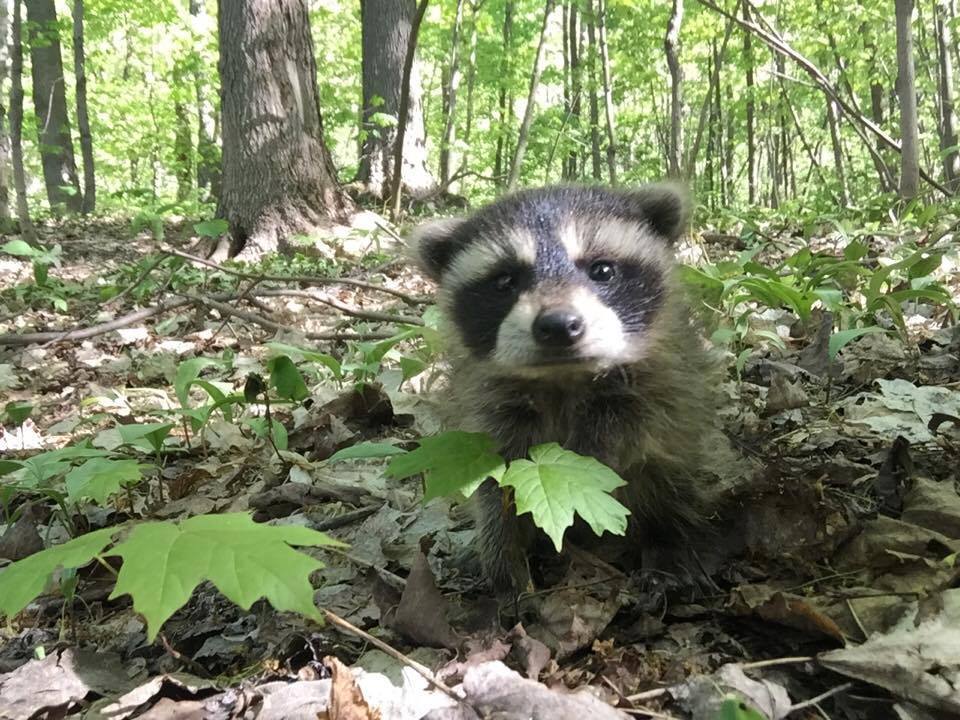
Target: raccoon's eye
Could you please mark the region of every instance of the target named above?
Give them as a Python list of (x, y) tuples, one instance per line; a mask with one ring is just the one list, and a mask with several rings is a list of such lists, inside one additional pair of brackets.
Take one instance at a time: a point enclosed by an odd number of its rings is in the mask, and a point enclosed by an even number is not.
[(590, 267), (588, 271), (588, 275), (590, 279), (596, 282), (608, 282), (614, 278), (616, 274), (616, 269), (613, 263), (606, 261), (595, 261)]
[(516, 286), (516, 280), (515, 276), (509, 273), (504, 273), (493, 278), (493, 285), (496, 291), (503, 293), (512, 292)]

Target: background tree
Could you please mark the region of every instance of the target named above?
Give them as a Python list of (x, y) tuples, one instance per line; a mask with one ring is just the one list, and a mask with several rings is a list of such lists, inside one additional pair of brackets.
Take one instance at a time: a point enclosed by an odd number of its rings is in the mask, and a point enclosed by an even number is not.
[[(368, 192), (384, 199), (389, 192), (393, 176), (392, 155), (401, 98), (404, 61), (416, 12), (415, 0), (361, 0), (363, 101), (362, 112), (362, 140), (358, 177)], [(436, 183), (429, 169), (421, 97), (419, 68), (415, 61), (411, 72), (409, 110), (404, 132), (403, 159), (403, 182), (405, 191), (417, 197), (435, 188)]]
[(67, 110), (63, 66), (56, 10), (54, 0), (27, 0), (26, 5), (29, 36), (34, 107), (47, 196), (52, 213), (64, 211), (79, 212), (82, 207), (82, 199), (75, 165), (73, 144)]
[(899, 191), (902, 198), (913, 198), (919, 189), (919, 140), (912, 29), (913, 0), (895, 0), (897, 48), (897, 66), (899, 70), (897, 81), (897, 91), (900, 102), (901, 162), (901, 170)]
[(325, 144), (316, 91), (316, 67), (308, 14), (304, 0), (232, 0), (219, 6), (221, 101), (223, 133), (222, 190), (218, 214), (228, 222), (234, 252), (246, 247), (249, 255), (276, 250), (287, 237), (334, 218), (342, 218), (351, 205), (338, 184), (331, 158)]
[(74, 0), (72, 13), (73, 25), (73, 37), (75, 89), (78, 131), (83, 161), (83, 174), (84, 180), (81, 207), (81, 212), (87, 214), (94, 211), (96, 204), (96, 191), (94, 153), (87, 106), (87, 84), (85, 66), (84, 41), (84, 0)]

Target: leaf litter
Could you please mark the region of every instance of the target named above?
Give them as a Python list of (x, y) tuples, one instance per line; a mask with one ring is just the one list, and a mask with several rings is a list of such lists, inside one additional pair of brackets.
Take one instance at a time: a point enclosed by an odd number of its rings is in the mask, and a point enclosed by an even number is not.
[[(629, 576), (588, 553), (544, 561), (545, 586), (500, 611), (481, 586), (469, 551), (475, 532), (463, 505), (444, 497), (425, 504), (418, 478), (390, 479), (384, 470), (398, 451), (439, 428), (436, 401), (443, 393), (430, 371), (409, 380), (395, 358), (353, 383), (331, 378), (346, 366), (343, 346), (306, 341), (304, 333), (337, 330), (342, 320), (303, 299), (275, 297), (262, 300), (290, 330), (277, 334), (212, 309), (183, 311), (86, 340), (0, 349), (0, 393), (8, 400), (37, 405), (27, 422), (3, 425), (4, 457), (20, 458), (88, 436), (104, 452), (131, 452), (141, 466), (155, 462), (155, 442), (166, 455), (139, 486), (125, 489), (131, 467), (107, 465), (107, 474), (72, 471), (72, 498), (111, 499), (76, 516), (94, 546), (130, 518), (185, 520), (196, 515), (250, 511), (290, 533), (320, 531), (348, 544), (342, 551), (300, 554), (315, 602), (409, 658), (402, 661), (359, 635), (275, 611), (257, 599), (269, 589), (231, 587), (241, 606), (228, 602), (211, 582), (203, 582), (150, 643), (157, 622), (143, 623), (119, 588), (111, 598), (111, 568), (95, 564), (64, 578), (56, 561), (29, 579), (34, 584), (53, 578), (65, 591), (33, 601), (3, 632), (0, 658), (0, 717), (77, 714), (89, 717), (216, 717), (467, 718), (499, 713), (502, 717), (627, 717), (624, 713), (713, 719), (742, 702), (765, 717), (804, 716), (810, 698), (831, 717), (921, 717), (960, 712), (960, 620), (955, 588), (960, 580), (960, 498), (957, 493), (960, 334), (911, 317), (912, 346), (888, 332), (852, 333), (838, 340), (822, 315), (811, 318), (806, 334), (790, 335), (791, 313), (764, 313), (768, 329), (791, 339), (784, 350), (760, 343), (737, 381), (726, 384), (725, 422), (751, 469), (727, 480), (738, 514), (678, 572), (658, 568)], [(288, 447), (280, 449), (218, 409), (198, 434), (173, 414), (179, 407), (201, 408), (206, 391), (192, 381), (213, 382), (224, 396), (241, 391), (248, 372), (272, 373), (298, 402), (270, 408), (287, 430)], [(13, 561), (68, 540), (46, 502), (33, 502), (0, 528), (0, 554)], [(321, 369), (302, 388), (283, 362), (273, 362), (266, 341), (322, 352)], [(430, 290), (414, 272), (397, 268), (362, 277), (420, 297)], [(67, 330), (78, 320), (69, 314), (29, 310), (1, 328), (51, 327)], [(411, 309), (355, 287), (330, 288), (342, 301), (406, 315)], [(97, 267), (96, 252), (73, 243), (56, 272), (79, 277)], [(157, 428), (124, 438), (124, 427), (157, 422), (172, 417), (162, 438)], [(452, 687), (452, 697), (411, 669), (417, 662)], [(512, 631), (503, 630), (499, 611), (520, 615)], [(151, 249), (123, 240), (125, 259)], [(359, 332), (378, 331), (377, 323), (359, 323)], [(490, 462), (477, 447), (477, 466)]]

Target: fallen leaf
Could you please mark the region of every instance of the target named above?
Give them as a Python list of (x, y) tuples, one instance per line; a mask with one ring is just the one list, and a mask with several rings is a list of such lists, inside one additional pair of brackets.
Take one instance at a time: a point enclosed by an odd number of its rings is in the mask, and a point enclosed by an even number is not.
[(329, 656), (324, 658), (324, 665), (331, 671), (332, 681), (330, 689), (330, 701), (328, 713), (330, 720), (380, 720), (381, 716), (379, 711), (371, 708), (366, 701), (350, 670), (335, 657)]
[(411, 641), (434, 647), (456, 648), (460, 641), (447, 620), (447, 603), (437, 588), (425, 555), (420, 551), (415, 558), (393, 619), (392, 627)]

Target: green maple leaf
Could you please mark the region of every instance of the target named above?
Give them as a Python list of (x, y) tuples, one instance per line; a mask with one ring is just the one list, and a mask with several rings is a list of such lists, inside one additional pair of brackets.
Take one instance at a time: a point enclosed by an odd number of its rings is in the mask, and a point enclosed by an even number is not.
[(421, 439), (418, 449), (395, 458), (388, 466), (386, 472), (388, 476), (398, 479), (406, 478), (421, 472), (425, 474), (424, 501), (459, 492), (469, 497), (486, 478), (493, 477), (498, 480), (503, 476), (505, 464), (501, 456), (494, 451), (495, 441), (485, 433), (471, 433), (460, 431), (452, 431)]
[(179, 523), (154, 522), (137, 525), (125, 540), (117, 544), (110, 554), (122, 556), (124, 561), (111, 599), (127, 593), (133, 598), (134, 608), (147, 620), (148, 640), (152, 641), (163, 623), (188, 600), (195, 587), (202, 581), (209, 580), (230, 600), (245, 609), (264, 596), (275, 609), (294, 611), (314, 619), (320, 619), (320, 614), (313, 603), (313, 589), (309, 581), (310, 574), (324, 565), (320, 561), (295, 550), (291, 546), (338, 546), (343, 545), (323, 533), (299, 526), (273, 526), (254, 523), (245, 512), (232, 514), (196, 516)]
[(102, 507), (110, 496), (118, 492), (124, 487), (134, 484), (141, 479), (140, 464), (134, 460), (113, 460), (106, 458), (93, 458), (67, 472), (65, 479), (68, 501), (77, 502), (83, 498), (88, 498)]
[(0, 614), (10, 618), (17, 614), (30, 602), (45, 591), (51, 580), (54, 571), (60, 568), (76, 568), (84, 566), (102, 552), (120, 528), (105, 528), (84, 535), (57, 546), (46, 549), (13, 563), (0, 572)]
[(605, 531), (620, 535), (626, 531), (628, 510), (608, 493), (626, 484), (614, 471), (593, 458), (582, 456), (562, 448), (556, 442), (531, 447), (530, 454), (531, 460), (521, 459), (512, 462), (501, 480), (501, 485), (513, 488), (518, 515), (531, 512), (535, 524), (546, 532), (559, 552), (565, 530), (573, 524), (574, 514), (580, 515), (598, 536)]

